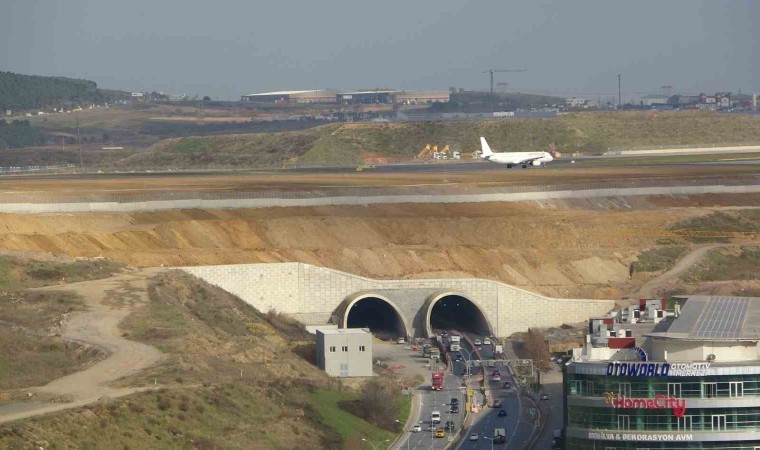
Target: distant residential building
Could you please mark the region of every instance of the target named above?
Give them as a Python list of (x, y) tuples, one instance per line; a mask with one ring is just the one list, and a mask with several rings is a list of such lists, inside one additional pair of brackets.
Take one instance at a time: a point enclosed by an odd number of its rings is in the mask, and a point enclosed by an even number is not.
[(7, 116), (11, 116), (12, 114), (12, 110), (6, 110), (5, 113)]
[(240, 100), (246, 102), (269, 103), (304, 104), (325, 104), (336, 103), (336, 92), (328, 90), (291, 90), (287, 91), (279, 91), (242, 95)]
[(595, 100), (586, 100), (583, 106), (585, 108), (599, 108), (600, 104), (599, 101)]
[(585, 103), (585, 99), (581, 98), (574, 97), (570, 98), (567, 98), (565, 102), (565, 106), (569, 108), (578, 108), (582, 107)]
[(131, 95), (131, 97), (138, 98), (143, 98), (144, 96), (145, 95), (141, 92), (132, 92)]
[(337, 377), (362, 377), (373, 376), (372, 343), (372, 335), (368, 329), (362, 328), (347, 328), (343, 329), (316, 329), (317, 343), (317, 365), (330, 376)]

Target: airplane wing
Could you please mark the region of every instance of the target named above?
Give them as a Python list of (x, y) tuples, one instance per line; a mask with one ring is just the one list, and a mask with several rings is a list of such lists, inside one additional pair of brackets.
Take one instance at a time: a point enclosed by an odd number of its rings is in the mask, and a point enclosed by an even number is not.
[(517, 159), (513, 161), (513, 164), (517, 165), (522, 164), (529, 164), (536, 160), (542, 159), (545, 156), (541, 155), (543, 156), (538, 156), (522, 159), (517, 160)]

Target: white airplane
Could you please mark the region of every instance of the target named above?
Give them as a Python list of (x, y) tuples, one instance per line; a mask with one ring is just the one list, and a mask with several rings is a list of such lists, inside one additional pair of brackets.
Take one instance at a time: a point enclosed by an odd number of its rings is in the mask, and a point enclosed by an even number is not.
[(521, 165), (523, 169), (528, 167), (528, 165), (537, 166), (553, 161), (553, 157), (547, 152), (504, 152), (494, 153), (486, 141), (484, 137), (480, 137), (482, 151), (480, 155), (482, 159), (492, 162), (506, 164), (508, 169), (515, 165)]

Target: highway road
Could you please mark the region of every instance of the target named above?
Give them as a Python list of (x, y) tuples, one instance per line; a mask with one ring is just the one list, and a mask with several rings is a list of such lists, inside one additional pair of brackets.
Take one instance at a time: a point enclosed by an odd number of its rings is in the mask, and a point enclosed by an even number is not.
[[(500, 370), (502, 381), (496, 382), (492, 380), (493, 368), (487, 368), (489, 388), (492, 400), (501, 400), (501, 408), (488, 407), (478, 414), (466, 434), (466, 440), (462, 442), (458, 448), (462, 450), (488, 450), (492, 448), (511, 450), (523, 450), (526, 443), (534, 431), (534, 425), (528, 411), (536, 406), (532, 403), (520, 400), (516, 381), (509, 370)], [(507, 433), (507, 444), (495, 444), (489, 438), (493, 437), (495, 428), (504, 428)], [(483, 360), (492, 359), (494, 347), (482, 344), (480, 352)], [(510, 343), (505, 347), (507, 359), (516, 359)], [(479, 437), (477, 441), (468, 441), (469, 436), (473, 433), (477, 433)], [(512, 388), (504, 389), (504, 381), (510, 381)], [(499, 417), (498, 413), (500, 409), (504, 409), (508, 415)]]
[[(408, 441), (399, 443), (398, 448), (419, 449), (444, 449), (449, 443), (449, 438), (461, 425), (464, 416), (465, 392), (462, 388), (463, 379), (454, 375), (451, 371), (447, 371), (444, 378), (444, 389), (440, 391), (434, 391), (430, 389), (432, 369), (419, 398), (420, 404), (420, 424), (423, 431), (407, 433)], [(436, 426), (441, 429), (447, 421), (454, 421), (454, 430), (446, 430), (446, 436), (442, 438), (436, 438), (432, 431), (431, 415), (432, 411), (439, 411), (441, 415), (441, 423)], [(458, 398), (460, 412), (451, 414), (451, 398)]]

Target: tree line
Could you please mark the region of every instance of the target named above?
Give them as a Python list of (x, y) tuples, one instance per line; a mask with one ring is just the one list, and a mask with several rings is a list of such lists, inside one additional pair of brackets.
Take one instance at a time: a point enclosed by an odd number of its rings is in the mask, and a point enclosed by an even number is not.
[(5, 119), (0, 119), (0, 149), (26, 147), (41, 145), (45, 144), (45, 138), (42, 132), (37, 128), (31, 126), (28, 120), (15, 120), (9, 124)]
[(130, 94), (122, 91), (100, 90), (95, 82), (87, 80), (61, 77), (52, 77), (25, 75), (0, 71), (0, 112), (7, 110), (25, 110), (49, 107), (67, 107), (90, 103), (112, 102), (122, 98), (127, 98)]

